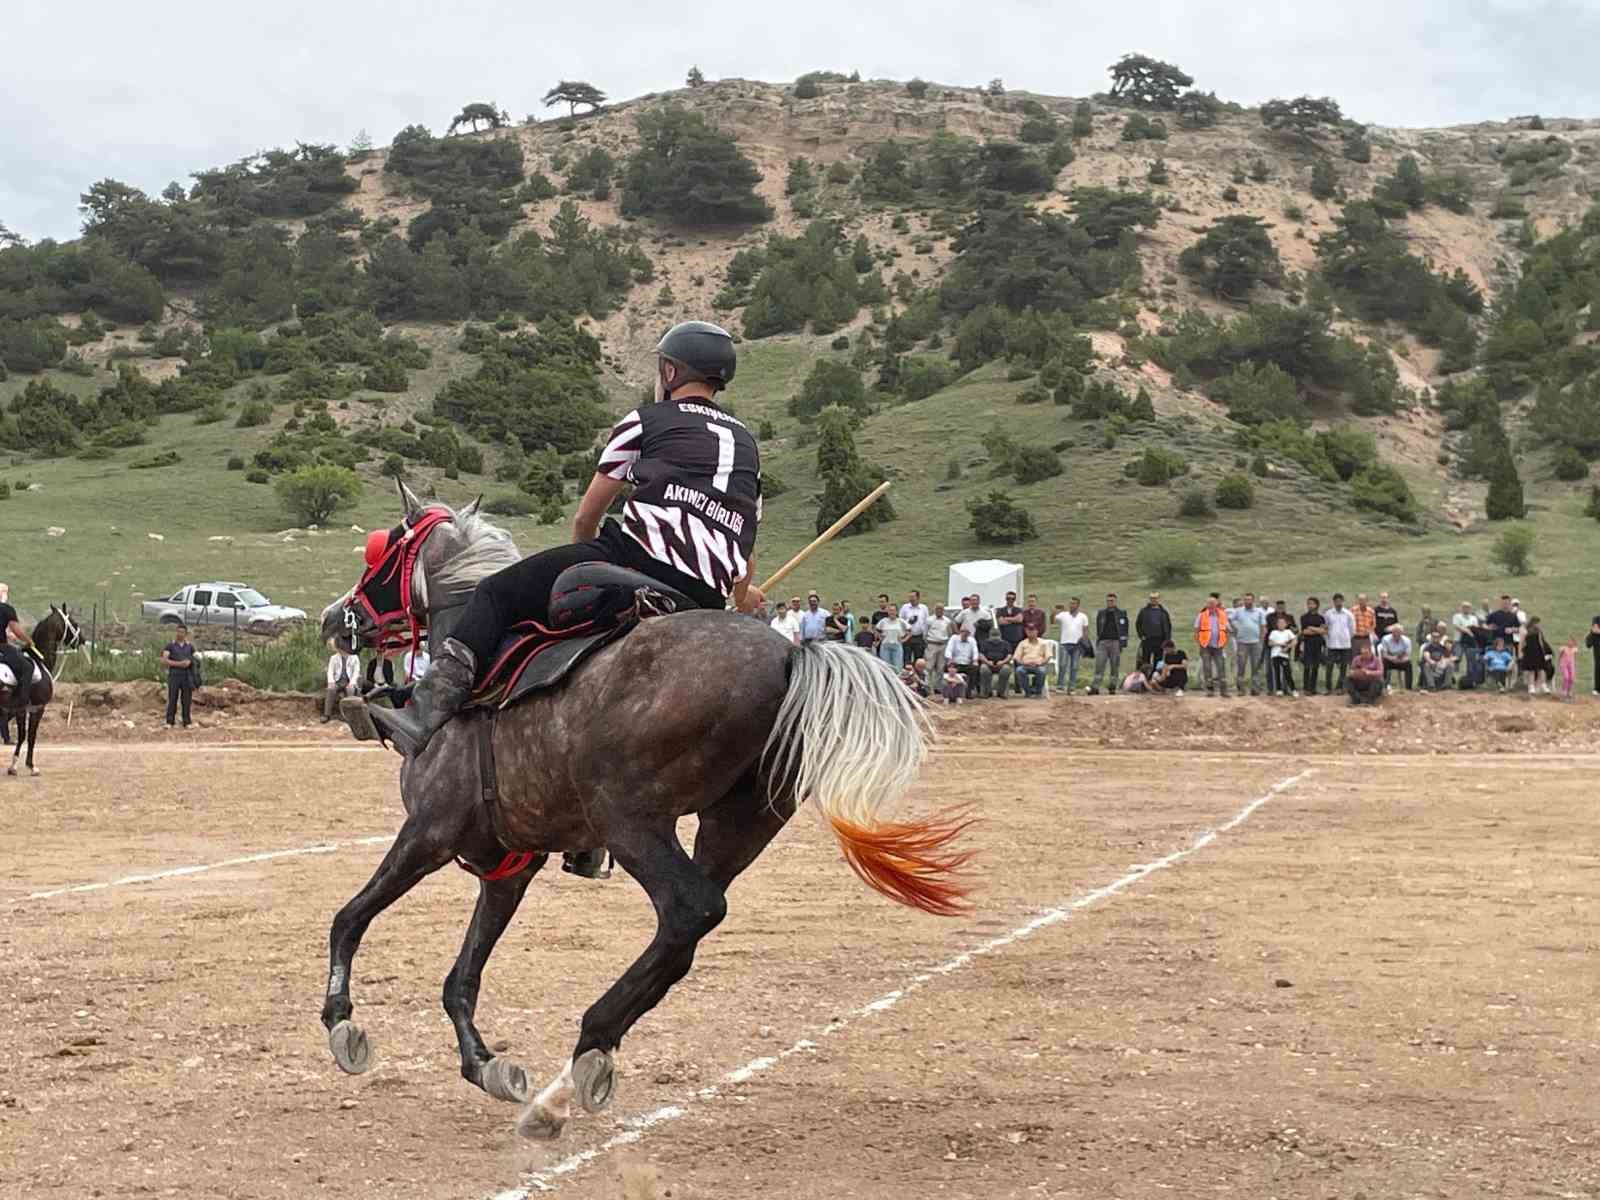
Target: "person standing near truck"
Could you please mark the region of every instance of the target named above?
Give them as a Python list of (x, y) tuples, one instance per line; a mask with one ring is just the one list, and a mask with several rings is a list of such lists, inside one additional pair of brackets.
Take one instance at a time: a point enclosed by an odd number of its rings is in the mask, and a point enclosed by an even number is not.
[(191, 709), (193, 693), (198, 682), (198, 673), (195, 665), (196, 649), (190, 641), (188, 627), (181, 623), (175, 626), (174, 639), (162, 649), (161, 662), (168, 672), (168, 695), (165, 713), (165, 728), (173, 728), (181, 706), (182, 728), (190, 728), (192, 723)]

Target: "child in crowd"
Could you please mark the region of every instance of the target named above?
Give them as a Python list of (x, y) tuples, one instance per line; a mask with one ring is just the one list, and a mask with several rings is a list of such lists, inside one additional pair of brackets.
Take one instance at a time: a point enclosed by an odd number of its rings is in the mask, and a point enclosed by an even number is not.
[(1125, 678), (1120, 689), (1123, 693), (1135, 694), (1144, 694), (1148, 689), (1148, 678), (1143, 671), (1136, 669)]
[(901, 673), (901, 682), (915, 694), (924, 697), (929, 696), (929, 690), (925, 682), (927, 669), (926, 659), (918, 659), (904, 667)]
[(1492, 646), (1483, 656), (1485, 670), (1490, 683), (1502, 692), (1506, 690), (1508, 676), (1513, 660), (1512, 654), (1506, 647), (1504, 637), (1497, 637)]
[(965, 696), (966, 690), (966, 681), (953, 662), (947, 662), (942, 679), (942, 694), (946, 704), (959, 704)]
[(1298, 698), (1299, 692), (1294, 688), (1292, 667), (1293, 653), (1297, 639), (1295, 632), (1288, 627), (1289, 616), (1280, 614), (1275, 617), (1275, 627), (1267, 637), (1270, 650), (1268, 684), (1268, 693)]
[(1574, 699), (1577, 641), (1576, 637), (1570, 637), (1560, 651), (1557, 670), (1562, 700), (1570, 702)]

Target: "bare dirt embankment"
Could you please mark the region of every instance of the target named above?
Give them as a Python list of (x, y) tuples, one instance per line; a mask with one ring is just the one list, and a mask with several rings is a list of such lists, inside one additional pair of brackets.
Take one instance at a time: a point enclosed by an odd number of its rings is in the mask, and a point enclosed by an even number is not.
[[(1042, 703), (1018, 699), (970, 702), (955, 708), (935, 705), (932, 716), (943, 737), (972, 738), (1017, 750), (1126, 749), (1199, 753), (1350, 754), (1396, 755), (1586, 753), (1600, 745), (1600, 703), (1585, 695), (1569, 705), (1551, 697), (1477, 692), (1399, 693), (1375, 708), (1351, 708), (1342, 697), (1212, 699), (1205, 697), (1054, 697)], [(343, 725), (320, 723), (321, 694), (261, 691), (233, 679), (202, 688), (194, 697), (196, 726), (182, 736), (199, 741), (315, 737), (347, 741)], [(64, 685), (41, 736), (44, 741), (141, 740), (161, 726), (165, 702), (165, 686), (152, 682)]]

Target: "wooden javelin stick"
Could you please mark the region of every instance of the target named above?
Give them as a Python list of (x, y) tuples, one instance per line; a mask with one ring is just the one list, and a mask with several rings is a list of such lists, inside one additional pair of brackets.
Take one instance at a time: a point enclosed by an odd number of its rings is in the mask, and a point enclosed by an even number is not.
[(842, 516), (807, 546), (787, 562), (759, 587), (764, 594), (780, 582), (817, 550), (838, 534), (858, 516), (879, 499), (891, 486), (890, 481), (885, 481)]

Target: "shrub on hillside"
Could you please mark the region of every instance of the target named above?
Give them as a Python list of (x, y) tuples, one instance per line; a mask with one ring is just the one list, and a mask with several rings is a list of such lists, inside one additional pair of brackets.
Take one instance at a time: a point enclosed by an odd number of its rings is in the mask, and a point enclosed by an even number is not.
[(914, 98), (921, 99), (927, 95), (929, 84), (920, 78), (914, 78), (905, 84), (905, 91)]
[(234, 424), (238, 428), (251, 428), (265, 425), (272, 419), (273, 405), (265, 400), (247, 400), (240, 408)]
[(485, 502), (483, 511), (491, 515), (524, 517), (533, 515), (539, 509), (539, 502), (530, 496), (517, 493), (508, 493), (493, 497)]
[(1556, 478), (1565, 481), (1576, 481), (1586, 478), (1589, 473), (1589, 465), (1580, 452), (1574, 446), (1563, 446), (1556, 453), (1553, 460), (1553, 472)]
[(248, 482), (254, 484), (268, 484), (272, 482), (272, 477), (267, 471), (259, 468), (253, 468), (245, 473), (244, 479)]
[(1187, 473), (1189, 468), (1185, 460), (1175, 452), (1159, 447), (1146, 448), (1141, 457), (1128, 463), (1124, 469), (1124, 474), (1144, 486), (1160, 486)]
[(361, 491), (361, 481), (354, 471), (324, 464), (301, 467), (280, 477), (275, 484), (275, 490), (281, 503), (302, 526), (323, 523), (339, 509), (353, 504)]
[(787, 410), (790, 415), (805, 419), (814, 418), (826, 408), (835, 405), (859, 415), (870, 411), (861, 373), (846, 361), (823, 359), (817, 361), (803, 383), (799, 394), (789, 400)]
[(1503, 531), (1491, 548), (1491, 560), (1514, 576), (1525, 576), (1532, 572), (1532, 555), (1536, 541), (1534, 530), (1526, 525), (1518, 525)]
[(1214, 512), (1211, 500), (1202, 487), (1191, 487), (1184, 492), (1179, 504), (1178, 516), (1188, 518), (1201, 518), (1213, 516)]
[(128, 463), (130, 469), (153, 469), (178, 464), (181, 460), (181, 456), (174, 450), (164, 450), (133, 460)]
[(1417, 503), (1404, 478), (1394, 467), (1383, 463), (1376, 463), (1369, 466), (1352, 480), (1352, 502), (1358, 507), (1380, 512), (1405, 522), (1414, 522), (1418, 515)]
[(1059, 457), (1051, 448), (1040, 446), (1025, 446), (1017, 449), (1010, 462), (1012, 474), (1017, 483), (1025, 485), (1060, 475), (1064, 469)]
[(1010, 499), (1004, 492), (994, 491), (983, 499), (973, 499), (966, 504), (970, 517), (970, 526), (977, 540), (986, 544), (1011, 545), (1035, 538), (1039, 535), (1030, 513)]
[(1224, 476), (1218, 483), (1215, 492), (1216, 505), (1220, 508), (1243, 510), (1253, 507), (1254, 501), (1254, 486), (1249, 477), (1241, 473), (1235, 472)]
[(245, 468), (245, 461), (242, 456), (234, 455), (228, 458), (226, 462), (226, 469), (229, 471), (243, 471)]
[(1138, 548), (1137, 560), (1142, 573), (1152, 587), (1159, 588), (1192, 585), (1207, 560), (1200, 545), (1186, 534), (1155, 534), (1143, 540)]
[(1490, 521), (1520, 519), (1526, 515), (1523, 486), (1510, 446), (1502, 443), (1490, 474), (1489, 487), (1486, 499), (1486, 515)]

